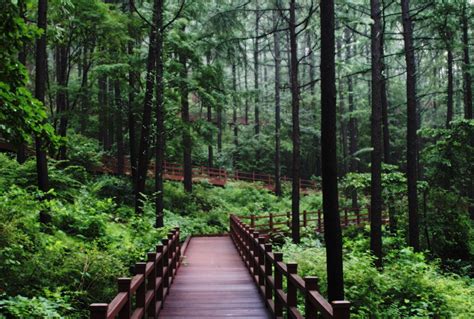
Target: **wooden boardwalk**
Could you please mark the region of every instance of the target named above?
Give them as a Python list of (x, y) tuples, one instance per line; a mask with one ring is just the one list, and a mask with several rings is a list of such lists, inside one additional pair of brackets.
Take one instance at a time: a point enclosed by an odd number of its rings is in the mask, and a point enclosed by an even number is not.
[(174, 281), (159, 317), (166, 318), (271, 318), (260, 295), (249, 273), (230, 238), (231, 237), (196, 237), (192, 238), (186, 252), (186, 257), (182, 264)]

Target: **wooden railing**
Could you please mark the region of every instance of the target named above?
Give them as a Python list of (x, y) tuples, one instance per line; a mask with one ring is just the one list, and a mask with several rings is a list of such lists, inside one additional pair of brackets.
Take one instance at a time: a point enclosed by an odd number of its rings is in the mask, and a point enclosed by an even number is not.
[(168, 234), (168, 238), (162, 240), (162, 244), (156, 245), (156, 251), (147, 254), (147, 262), (140, 262), (135, 265), (135, 271), (136, 275), (131, 278), (118, 278), (118, 293), (109, 304), (105, 303), (95, 303), (90, 306), (90, 319), (133, 318), (157, 318), (162, 307), (180, 264), (180, 258), (186, 249), (189, 238), (185, 241), (184, 246), (180, 246), (180, 232), (178, 227)]
[[(285, 213), (270, 213), (262, 215), (257, 215), (253, 214), (246, 216), (238, 216), (238, 218), (248, 221), (251, 228), (253, 228), (261, 233), (276, 232), (280, 231), (286, 227), (291, 227), (291, 212)], [(341, 226), (345, 228), (354, 225), (363, 225), (370, 222), (370, 206), (357, 208), (341, 208)], [(324, 232), (324, 220), (322, 210), (318, 210), (316, 211), (303, 211), (300, 216), (300, 227), (306, 227), (313, 226), (316, 232), (320, 233)], [(385, 213), (382, 219), (382, 224), (387, 224), (389, 220)]]
[[(297, 275), (297, 263), (284, 263), (282, 252), (272, 252), (272, 244), (265, 244), (265, 238), (248, 225), (244, 224), (236, 215), (230, 215), (230, 235), (245, 264), (258, 287), (261, 294), (274, 317), (282, 319), (285, 313), (287, 318), (319, 318), (318, 315), (327, 318), (346, 319), (350, 317), (350, 302), (344, 300), (329, 302), (319, 293), (318, 277), (308, 277), (302, 278)], [(304, 299), (304, 315), (297, 309), (298, 291)], [(286, 285), (286, 292), (282, 289)]]

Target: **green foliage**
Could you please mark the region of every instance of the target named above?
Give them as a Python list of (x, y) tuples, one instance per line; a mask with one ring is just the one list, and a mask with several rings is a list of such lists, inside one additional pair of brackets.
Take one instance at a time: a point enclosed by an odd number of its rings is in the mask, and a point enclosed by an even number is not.
[[(29, 298), (21, 296), (10, 297), (3, 299), (5, 297), (0, 295), (0, 318), (30, 318), (34, 319), (51, 318), (63, 318), (62, 314), (71, 310), (72, 309), (65, 299), (64, 300), (60, 294), (53, 294), (54, 298), (36, 297)], [(2, 313), (7, 316), (8, 317), (3, 317)]]
[[(423, 253), (415, 253), (409, 248), (404, 247), (403, 241), (394, 237), (385, 236), (384, 244), (389, 252), (385, 260), (384, 269), (379, 272), (373, 265), (373, 258), (368, 252), (369, 242), (368, 237), (360, 233), (351, 238), (346, 238), (344, 245), (344, 267), (346, 294), (346, 298), (352, 302), (351, 317), (356, 318), (430, 318), (434, 317), (447, 318), (468, 318), (474, 310), (474, 284), (472, 279), (442, 273), (437, 263), (427, 261)], [(325, 295), (327, 286), (325, 251), (321, 244), (313, 239), (305, 239), (301, 245), (293, 245), (288, 240), (282, 248), (286, 260), (298, 262), (298, 273), (302, 276), (311, 276), (317, 275), (320, 279), (321, 292)]]
[(13, 142), (18, 143), (31, 140), (31, 133), (43, 138), (47, 141), (58, 142), (52, 126), (46, 122), (47, 116), (45, 108), (38, 100), (34, 99), (31, 93), (26, 87), (28, 83), (28, 75), (26, 69), (18, 60), (19, 50), (40, 33), (37, 29), (26, 24), (24, 20), (19, 16), (19, 9), (16, 3), (9, 1), (1, 1), (0, 6), (0, 48), (2, 48), (0, 55), (0, 134), (5, 138)]

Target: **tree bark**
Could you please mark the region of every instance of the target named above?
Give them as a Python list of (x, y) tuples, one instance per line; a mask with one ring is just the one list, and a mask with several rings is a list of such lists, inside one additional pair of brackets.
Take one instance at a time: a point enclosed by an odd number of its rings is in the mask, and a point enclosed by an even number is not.
[(335, 47), (334, 0), (328, 0), (320, 2), (321, 46), (321, 63), (320, 67), (321, 79), (321, 137), (322, 159), (322, 182), (324, 225), (325, 230), (324, 234), (326, 246), (328, 287), (328, 297), (330, 301), (339, 300), (344, 300), (343, 262), (342, 255), (342, 237), (339, 214), (337, 172), (337, 165), (336, 92)]
[[(382, 94), (381, 101), (382, 115), (383, 137), (383, 158), (384, 162), (388, 164), (391, 162), (390, 151), (390, 135), (389, 131), (388, 110), (388, 101), (387, 78), (386, 71), (387, 73), (387, 68), (385, 64), (384, 42), (385, 28), (386, 23), (385, 10), (383, 8), (383, 21), (381, 37), (380, 42), (380, 50), (382, 62), (382, 79), (381, 86)], [(385, 6), (382, 1), (382, 6), (385, 8)]]
[[(344, 121), (343, 115), (345, 114), (344, 96), (343, 89), (343, 81), (340, 75), (337, 81), (338, 86), (337, 89), (339, 106), (339, 114), (338, 118), (339, 120), (340, 140), (342, 155), (341, 167), (340, 176), (344, 176), (347, 172), (347, 133), (346, 124)], [(336, 55), (339, 61), (343, 60), (342, 59), (342, 44), (339, 38), (336, 41)]]
[[(128, 93), (127, 118), (128, 124), (129, 142), (130, 162), (130, 166), (132, 177), (132, 181), (135, 189), (135, 187), (137, 176), (137, 150), (136, 145), (137, 141), (136, 130), (136, 114), (134, 110), (135, 106), (135, 99), (137, 91), (136, 85), (139, 74), (131, 64), (128, 75), (128, 81), (129, 89)], [(135, 34), (134, 36), (131, 22), (128, 28), (129, 34), (132, 39), (128, 41), (127, 50), (130, 61), (134, 54)], [(129, 14), (131, 19), (133, 19), (133, 10), (131, 2), (129, 4)]]
[(409, 236), (409, 245), (413, 247), (415, 251), (419, 251), (419, 232), (418, 209), (417, 186), (417, 113), (416, 88), (416, 70), (415, 55), (413, 41), (413, 28), (410, 13), (410, 0), (401, 0), (403, 27), (404, 33), (405, 55), (407, 70), (407, 85), (406, 89), (407, 99), (407, 175), (408, 197)]
[(148, 157), (150, 141), (150, 132), (154, 83), (155, 78), (154, 73), (156, 61), (157, 28), (158, 12), (158, 8), (160, 4), (160, 0), (154, 0), (153, 19), (153, 23), (150, 30), (149, 48), (147, 62), (146, 84), (144, 102), (141, 133), (138, 156), (137, 175), (135, 191), (135, 210), (137, 214), (143, 214), (143, 193), (145, 189), (145, 183), (147, 175), (149, 158)]
[[(179, 62), (181, 65), (180, 75), (181, 81), (181, 85), (180, 89), (181, 93), (181, 114), (184, 127), (182, 136), (183, 144), (184, 184), (184, 188), (186, 192), (191, 193), (192, 191), (192, 151), (191, 128), (191, 123), (189, 117), (189, 109), (188, 88), (186, 83), (188, 74), (187, 69), (187, 59), (184, 54), (180, 53), (179, 56)], [(221, 142), (218, 141), (218, 150), (220, 153)], [(219, 125), (219, 118), (218, 120), (218, 127)], [(218, 138), (219, 139), (219, 133)]]
[[(255, 133), (257, 140), (260, 132), (259, 109), (259, 77), (259, 41), (258, 37), (260, 17), (258, 0), (256, 0), (256, 15), (255, 28), (254, 53), (254, 78), (255, 100), (254, 113), (255, 119), (254, 117), (255, 123)], [(259, 152), (258, 150), (259, 146), (257, 146), (256, 160), (259, 161)]]
[(453, 84), (453, 55), (452, 48), (448, 46), (447, 53), (448, 78), (447, 91), (447, 109), (446, 124), (446, 128), (450, 128), (450, 124), (453, 119), (453, 97), (454, 93)]
[[(359, 168), (358, 162), (354, 155), (358, 149), (358, 136), (357, 121), (354, 115), (355, 108), (354, 97), (353, 78), (349, 75), (347, 78), (348, 100), (348, 105), (350, 116), (348, 125), (349, 137), (350, 168), (349, 168), (351, 172), (358, 172)], [(346, 50), (346, 62), (352, 57), (351, 32), (347, 27), (345, 30)], [(358, 199), (357, 190), (355, 189), (351, 191), (351, 200), (353, 209), (358, 209)]]
[(155, 203), (155, 227), (164, 227), (164, 198), (163, 175), (163, 169), (165, 157), (165, 139), (166, 135), (165, 128), (164, 83), (163, 40), (164, 42), (163, 25), (163, 14), (164, 0), (159, 0), (157, 4), (157, 11), (158, 15), (157, 20), (157, 27), (156, 60), (156, 114), (157, 130), (155, 154), (155, 192), (156, 196)]
[[(237, 111), (237, 96), (234, 96), (233, 103), (233, 133), (234, 141), (233, 139), (235, 149), (233, 153), (233, 167), (235, 167), (237, 162), (238, 162), (238, 149), (239, 145), (238, 134)], [(235, 61), (232, 65), (232, 78), (234, 95), (237, 94), (237, 78), (236, 69), (237, 67)]]
[[(67, 73), (69, 49), (66, 45), (60, 44), (56, 49), (56, 75), (58, 87), (58, 90), (56, 94), (56, 99), (57, 113), (60, 117), (59, 126), (57, 130), (58, 135), (64, 138), (66, 137), (68, 120), (67, 109)], [(59, 149), (59, 153), (58, 155), (59, 159), (64, 160), (66, 157), (66, 145), (61, 145)]]
[(117, 166), (117, 173), (123, 176), (124, 172), (124, 157), (125, 153), (124, 148), (123, 125), (123, 116), (122, 114), (123, 110), (121, 92), (120, 82), (117, 78), (114, 81), (115, 105), (115, 120), (116, 118), (115, 125), (116, 130)]
[(290, 5), (290, 18), (289, 23), (290, 41), (291, 61), (290, 59), (291, 73), (291, 94), (292, 116), (292, 140), (293, 144), (292, 167), (292, 238), (294, 243), (300, 243), (300, 223), (299, 219), (300, 189), (300, 138), (299, 115), (299, 95), (298, 72), (297, 40), (296, 27), (296, 0), (291, 0)]
[(469, 38), (468, 33), (469, 29), (468, 18), (467, 6), (469, 1), (465, 0), (463, 7), (462, 21), (463, 43), (463, 70), (464, 92), (464, 115), (465, 119), (473, 119), (473, 112), (472, 89), (472, 81), (471, 74), (469, 71), (470, 66), (469, 43)]
[[(26, 150), (26, 146), (24, 141), (20, 141), (22, 142), (18, 143), (17, 150), (17, 163), (22, 164), (26, 161), (27, 157)], [(19, 52), (18, 59), (21, 64), (26, 67), (27, 54), (26, 45), (23, 45), (20, 50)], [(26, 23), (26, 3), (24, 0), (20, 0), (19, 2), (18, 0), (19, 15), (21, 19), (23, 19)]]
[[(280, 90), (281, 80), (280, 78), (281, 66), (280, 33), (275, 31), (274, 36), (274, 51), (275, 73), (275, 140), (275, 152), (274, 165), (275, 171), (274, 175), (275, 181), (275, 193), (278, 197), (282, 195), (281, 182), (281, 177), (280, 148), (280, 140), (281, 118), (280, 111), (281, 105)], [(278, 24), (278, 13), (275, 11), (273, 17), (275, 28)]]
[(101, 73), (98, 77), (98, 84), (99, 92), (98, 90), (99, 113), (99, 140), (105, 150), (106, 141), (108, 140), (108, 133), (106, 128), (107, 126), (107, 106), (106, 108), (107, 102), (107, 76)]
[(381, 173), (382, 149), (382, 68), (381, 43), (381, 38), (382, 37), (380, 0), (371, 0), (371, 17), (374, 22), (371, 26), (372, 87), (371, 92), (372, 107), (371, 130), (371, 143), (373, 149), (371, 159), (371, 208), (370, 217), (371, 227), (370, 234), (371, 232), (370, 249), (376, 258), (375, 263), (377, 267), (382, 267), (382, 235), (381, 231), (382, 213), (382, 196)]
[[(46, 66), (47, 58), (47, 54), (46, 50), (47, 44), (46, 32), (47, 26), (47, 7), (48, 5), (47, 0), (38, 0), (38, 9), (37, 26), (44, 31), (40, 37), (36, 40), (36, 54), (35, 61), (36, 65), (35, 88), (35, 97), (44, 104), (45, 100), (45, 94), (47, 78), (47, 70)], [(47, 160), (46, 154), (43, 143), (42, 136), (35, 136), (36, 156), (36, 165), (38, 186), (41, 191), (46, 192), (49, 190), (49, 182)]]

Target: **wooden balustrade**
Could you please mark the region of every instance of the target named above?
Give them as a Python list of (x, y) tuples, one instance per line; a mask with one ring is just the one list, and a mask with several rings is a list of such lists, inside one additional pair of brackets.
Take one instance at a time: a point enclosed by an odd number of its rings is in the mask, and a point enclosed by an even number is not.
[[(238, 216), (238, 218), (245, 220), (249, 220), (251, 227), (262, 233), (281, 231), (285, 226), (289, 228), (291, 227), (291, 213), (289, 212), (277, 214), (271, 213), (260, 215)], [(370, 207), (357, 208), (341, 208), (341, 226), (345, 228), (354, 225), (362, 225), (370, 222)], [(313, 226), (315, 230), (320, 233), (325, 231), (324, 230), (323, 214), (321, 209), (316, 211), (302, 211), (302, 219), (300, 216), (300, 227), (306, 227)], [(389, 220), (387, 214), (384, 214), (382, 221), (384, 224), (388, 224)]]
[(156, 251), (148, 253), (146, 262), (140, 262), (135, 265), (135, 275), (131, 278), (118, 278), (118, 293), (109, 304), (105, 303), (95, 303), (90, 305), (90, 319), (109, 319), (118, 317), (119, 319), (130, 318), (157, 318), (181, 262), (180, 256), (184, 254), (189, 238), (185, 242), (183, 246), (180, 245), (180, 233), (179, 228), (175, 228), (160, 244), (156, 246)]
[[(236, 215), (230, 215), (230, 235), (237, 249), (256, 284), (268, 308), (274, 317), (282, 319), (285, 314), (287, 318), (306, 318), (313, 319), (321, 317), (325, 318), (348, 319), (350, 315), (350, 301), (338, 301), (328, 302), (319, 292), (317, 277), (308, 277), (302, 278), (297, 275), (297, 263), (284, 263), (282, 253), (272, 251), (272, 244), (265, 244), (265, 237), (261, 235), (252, 227), (243, 223)], [(304, 299), (304, 315), (297, 309), (298, 291)], [(286, 293), (283, 288), (286, 282)]]

